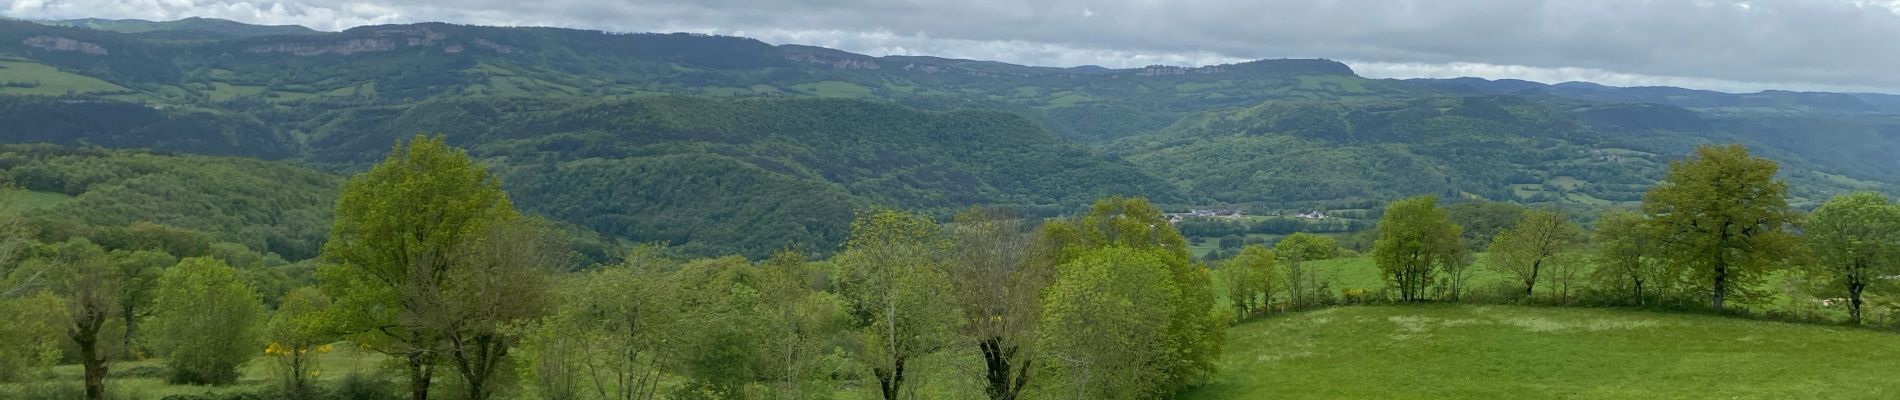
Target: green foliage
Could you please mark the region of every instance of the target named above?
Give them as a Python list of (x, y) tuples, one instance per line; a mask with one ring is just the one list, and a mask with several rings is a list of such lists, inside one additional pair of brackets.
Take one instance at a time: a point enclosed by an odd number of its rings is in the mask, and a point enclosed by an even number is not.
[(1099, 200), (1090, 208), (1088, 213), (1071, 220), (1050, 222), (1045, 230), (1046, 237), (1054, 243), (1056, 261), (1063, 263), (1078, 257), (1080, 253), (1095, 249), (1111, 247), (1124, 247), (1134, 249), (1157, 249), (1176, 256), (1186, 265), (1188, 258), (1186, 239), (1167, 222), (1159, 208), (1153, 206), (1146, 198), (1117, 196)]
[(760, 265), (760, 287), (766, 319), (760, 327), (767, 327), (762, 346), (768, 348), (762, 355), (767, 361), (760, 378), (771, 382), (771, 392), (783, 396), (800, 397), (806, 393), (819, 394), (834, 390), (835, 358), (839, 353), (832, 341), (850, 328), (851, 323), (845, 301), (835, 293), (819, 290), (824, 277), (814, 275), (815, 269), (809, 266), (804, 254), (790, 251), (781, 251)]
[(260, 353), (265, 343), (262, 336), (265, 320), (264, 309), (254, 290), (239, 280), (235, 269), (219, 261), (206, 258), (190, 258), (165, 271), (156, 289), (152, 328), (154, 347), (163, 355), (173, 372), (172, 381), (182, 383), (209, 384), (230, 384), (236, 381), (239, 367)]
[(947, 227), (953, 246), (948, 270), (960, 310), (966, 321), (961, 335), (975, 341), (984, 361), (984, 392), (993, 400), (1017, 399), (1034, 378), (1035, 347), (1043, 304), (1040, 296), (1056, 277), (1057, 271), (1045, 253), (1053, 249), (1038, 245), (1020, 217), (1002, 209), (988, 208), (973, 208), (959, 213)]
[[(350, 180), (339, 197), (330, 240), (325, 244), (318, 276), (323, 292), (335, 300), (326, 316), (335, 331), (352, 333), (382, 352), (404, 356), (410, 364), (412, 390), (420, 396), (427, 393), (428, 376), (442, 346), (468, 316), (488, 316), (482, 308), (452, 310), (435, 308), (463, 306), (453, 301), (481, 293), (455, 293), (453, 289), (487, 287), (483, 285), (456, 285), (449, 282), (485, 279), (474, 275), (494, 259), (470, 256), (470, 251), (501, 243), (482, 243), (495, 230), (519, 218), (495, 179), (464, 153), (447, 145), (441, 137), (417, 137), (405, 145), (399, 144), (384, 162)], [(508, 265), (523, 268), (546, 266)], [(481, 382), (473, 382), (478, 392)]]
[(1491, 242), (1498, 234), (1519, 224), (1530, 210), (1515, 203), (1475, 201), (1447, 205), (1443, 208), (1453, 222), (1464, 228), (1462, 240), (1471, 246), (1472, 251), (1482, 251), (1490, 246)]
[(1050, 397), (1125, 399), (1165, 397), (1201, 377), (1186, 374), (1205, 372), (1181, 369), (1180, 336), (1169, 329), (1179, 323), (1173, 320), (1183, 307), (1193, 307), (1176, 285), (1156, 283), (1173, 281), (1168, 265), (1181, 262), (1164, 250), (1110, 247), (1088, 251), (1060, 267), (1061, 274), (1046, 293), (1038, 346), (1046, 355), (1044, 376), (1055, 382), (1042, 384)]
[(1444, 264), (1456, 262), (1455, 257), (1464, 246), (1458, 239), (1461, 235), (1461, 228), (1451, 222), (1445, 212), (1436, 205), (1437, 199), (1433, 196), (1420, 196), (1394, 202), (1387, 207), (1378, 226), (1379, 235), (1372, 253), (1389, 286), (1398, 289), (1402, 301), (1419, 301), (1428, 299), (1428, 286), (1434, 283), (1434, 275)]
[[(1204, 267), (1193, 263), (1188, 255), (1186, 241), (1166, 221), (1160, 210), (1141, 198), (1110, 197), (1098, 201), (1086, 215), (1045, 223), (1043, 240), (1059, 266), (1104, 249), (1119, 249), (1157, 254), (1165, 262), (1140, 264), (1150, 268), (1166, 269), (1167, 284), (1178, 294), (1177, 301), (1168, 305), (1167, 324), (1162, 331), (1172, 357), (1162, 361), (1160, 374), (1167, 380), (1153, 383), (1158, 390), (1171, 391), (1197, 383), (1212, 373), (1212, 361), (1220, 352), (1223, 329), (1229, 322), (1213, 313), (1215, 304), (1210, 272)], [(1045, 308), (1051, 307), (1045, 298)]]
[(321, 374), (322, 370), (318, 368), (313, 359), (316, 354), (329, 352), (328, 346), (334, 337), (324, 330), (320, 319), (325, 309), (329, 307), (331, 300), (315, 287), (302, 287), (288, 292), (270, 317), (266, 326), (266, 338), (269, 343), (264, 353), (277, 361), (280, 390), (294, 398), (307, 398), (316, 394), (316, 389), (312, 383), (313, 377)]
[(61, 301), (64, 306), (60, 322), (68, 338), (77, 348), (77, 354), (83, 370), (86, 398), (96, 400), (106, 398), (105, 380), (109, 372), (109, 361), (122, 350), (124, 333), (117, 296), (119, 291), (118, 270), (111, 265), (102, 248), (81, 238), (40, 248), (43, 253), (13, 272), (16, 276), (11, 281), (41, 283)]
[(1665, 256), (1673, 267), (1683, 269), (1697, 286), (1711, 293), (1712, 308), (1723, 311), (1727, 299), (1733, 295), (1743, 301), (1759, 300), (1762, 294), (1754, 290), (1768, 272), (1781, 265), (1797, 246), (1796, 238), (1785, 229), (1799, 217), (1786, 203), (1787, 184), (1775, 178), (1777, 163), (1771, 160), (1753, 157), (1740, 145), (1699, 147), (1694, 158), (1671, 163), (1669, 175), (1645, 196), (1643, 208), (1659, 235)]
[(1642, 214), (1626, 211), (1603, 213), (1596, 222), (1592, 240), (1595, 247), (1595, 257), (1597, 284), (1600, 289), (1617, 293), (1629, 292), (1629, 297), (1624, 301), (1629, 304), (1644, 305), (1662, 289), (1668, 288), (1679, 279), (1668, 274), (1672, 271), (1664, 266), (1659, 249), (1661, 245), (1656, 232)]
[(1283, 269), (1282, 275), (1286, 282), (1285, 287), (1288, 291), (1288, 299), (1292, 306), (1301, 307), (1315, 303), (1320, 296), (1320, 283), (1317, 269), (1309, 266), (1310, 262), (1332, 259), (1342, 256), (1342, 250), (1333, 237), (1304, 233), (1295, 233), (1284, 238), (1275, 244), (1273, 252)]
[(864, 348), (858, 359), (877, 379), (881, 396), (890, 400), (906, 395), (905, 378), (917, 358), (935, 353), (953, 344), (955, 328), (963, 323), (954, 303), (938, 297), (951, 290), (943, 256), (949, 245), (942, 228), (927, 216), (894, 211), (871, 211), (853, 221), (853, 232), (843, 252), (837, 258), (839, 291), (847, 301), (858, 326)]
[(1559, 265), (1581, 261), (1569, 255), (1583, 245), (1586, 238), (1582, 230), (1569, 222), (1563, 213), (1552, 210), (1529, 210), (1515, 226), (1499, 232), (1489, 246), (1489, 266), (1515, 278), (1523, 288), (1524, 298), (1528, 300), (1534, 297), (1536, 284), (1555, 278), (1574, 269), (1574, 265)]
[(64, 339), (64, 326), (71, 321), (62, 321), (64, 316), (60, 314), (65, 306), (60, 298), (47, 291), (39, 291), (21, 296), (0, 296), (0, 315), (9, 315), (9, 323), (0, 326), (0, 383), (20, 380), (28, 376), (30, 371), (50, 366), (60, 360)]
[(72, 199), (22, 213), (25, 223), (34, 227), (42, 241), (59, 241), (82, 236), (114, 249), (164, 250), (178, 257), (202, 256), (208, 240), (242, 244), (251, 250), (293, 260), (313, 258), (327, 233), (338, 181), (333, 175), (276, 162), (214, 157), (166, 155), (129, 151), (0, 145), (0, 168), (15, 183), (25, 189), (73, 195)]
[(1238, 255), (1222, 262), (1219, 266), (1219, 271), (1223, 276), (1222, 282), (1227, 285), (1227, 297), (1232, 304), (1237, 317), (1244, 318), (1269, 313), (1276, 296), (1286, 278), (1281, 269), (1275, 253), (1266, 247), (1259, 245), (1251, 245), (1242, 249)]
[(166, 253), (151, 251), (116, 251), (109, 254), (110, 262), (116, 270), (117, 290), (115, 297), (118, 302), (118, 313), (125, 329), (124, 342), (122, 349), (126, 352), (119, 357), (133, 360), (135, 355), (140, 353), (138, 347), (139, 334), (138, 329), (142, 319), (152, 316), (154, 311), (153, 307), (163, 273), (167, 269), (178, 264), (178, 258)]
[(228, 112), (210, 112), (201, 110), (153, 108), (141, 104), (93, 99), (71, 99), (37, 96), (0, 96), (0, 120), (11, 121), (22, 125), (5, 127), (9, 143), (54, 143), (64, 145), (87, 145), (129, 149), (140, 148), (163, 151), (223, 156), (243, 156), (270, 159), (286, 158), (297, 154), (298, 145), (288, 132), (273, 129), (251, 115)]
[(679, 343), (675, 345), (682, 358), (680, 372), (690, 381), (679, 390), (695, 392), (711, 398), (734, 399), (751, 397), (747, 389), (763, 371), (771, 360), (763, 358), (770, 347), (771, 331), (757, 328), (771, 324), (770, 309), (766, 308), (758, 270), (740, 256), (688, 262), (675, 275), (683, 289), (685, 307), (681, 312), (697, 320), (690, 323), (691, 335), (678, 337)]
[(530, 328), (521, 350), (521, 379), (531, 392), (546, 398), (653, 399), (663, 372), (685, 356), (674, 344), (690, 333), (683, 302), (687, 293), (667, 274), (679, 266), (662, 248), (640, 247), (626, 256), (623, 263), (568, 277), (562, 284), (560, 307), (555, 312)]
[(1816, 260), (1808, 273), (1826, 287), (1825, 293), (1846, 293), (1851, 323), (1859, 324), (1862, 319), (1861, 310), (1865, 294), (1885, 294), (1892, 290), (1890, 277), (1900, 272), (1900, 207), (1890, 203), (1885, 195), (1864, 192), (1839, 196), (1827, 201), (1810, 216), (1805, 228), (1807, 243)]

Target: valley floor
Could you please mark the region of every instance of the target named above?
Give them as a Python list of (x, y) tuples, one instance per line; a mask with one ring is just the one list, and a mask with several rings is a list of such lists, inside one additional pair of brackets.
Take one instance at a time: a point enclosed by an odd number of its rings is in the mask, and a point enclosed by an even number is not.
[(1521, 399), (1798, 399), (1900, 399), (1900, 382), (1891, 374), (1900, 369), (1900, 335), (1860, 329), (1759, 321), (1721, 317), (1617, 310), (1460, 305), (1336, 307), (1257, 320), (1230, 329), (1218, 376), (1211, 383), (1182, 397), (1193, 399), (1256, 399), (1260, 398)]

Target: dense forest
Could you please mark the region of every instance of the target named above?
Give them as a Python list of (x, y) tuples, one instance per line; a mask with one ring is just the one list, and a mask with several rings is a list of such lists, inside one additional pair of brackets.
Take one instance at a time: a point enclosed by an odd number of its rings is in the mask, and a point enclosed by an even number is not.
[[(273, 199), (271, 204), (310, 204), (310, 209), (277, 209), (253, 203), (141, 197), (166, 188), (189, 188), (201, 198), (268, 199), (263, 193), (230, 193), (224, 182), (337, 187), (334, 175), (240, 159), (30, 146), (8, 148), (9, 180), (64, 184), (78, 194), (7, 190), (0, 219), (0, 254), (6, 257), (0, 310), (22, 317), (0, 332), (2, 390), (32, 398), (149, 396), (117, 381), (145, 379), (229, 389), (167, 395), (166, 399), (319, 398), (858, 398), (1166, 398), (1208, 382), (1230, 324), (1296, 310), (1369, 303), (1451, 302), (1646, 307), (1825, 322), (1830, 317), (1780, 305), (1771, 278), (1794, 282), (1809, 297), (1841, 299), (1845, 324), (1890, 328), (1897, 309), (1880, 278), (1899, 272), (1900, 207), (1880, 193), (1835, 196), (1809, 215), (1792, 208), (1776, 162), (1752, 155), (1740, 145), (1701, 147), (1643, 194), (1639, 209), (1604, 214), (1583, 228), (1561, 210), (1494, 203), (1443, 204), (1433, 195), (1410, 197), (1383, 206), (1364, 253), (1378, 269), (1380, 287), (1344, 287), (1317, 264), (1357, 255), (1330, 236), (1299, 232), (1272, 243), (1248, 244), (1228, 258), (1208, 264), (1190, 255), (1189, 242), (1161, 210), (1142, 198), (1107, 197), (1063, 217), (1037, 218), (1006, 207), (974, 207), (945, 218), (887, 208), (853, 209), (846, 238), (835, 253), (823, 256), (789, 247), (766, 256), (694, 257), (663, 243), (641, 245), (604, 262), (587, 260), (573, 232), (516, 208), (533, 200), (508, 194), (502, 177), (439, 135), (400, 142), (383, 161), (343, 181), (329, 209), (318, 195), (279, 188), (311, 198)], [(118, 212), (74, 213), (82, 204), (134, 215), (166, 215), (168, 207), (212, 207), (230, 218), (210, 227), (187, 220), (126, 223)], [(315, 257), (290, 264), (283, 259), (309, 250), (301, 232), (259, 232), (297, 218), (328, 226)], [(380, 362), (389, 373), (320, 379), (337, 351)], [(45, 371), (67, 362), (83, 367), (71, 381)], [(240, 382), (260, 357), (269, 379)], [(112, 366), (149, 357), (164, 360), (125, 372)], [(1502, 278), (1484, 286), (1472, 282), (1480, 273)]]
[(0, 21), (0, 313), (16, 317), (0, 329), (0, 399), (319, 399), (1174, 398), (1214, 384), (1232, 325), (1299, 312), (1369, 304), (1451, 303), (1623, 308), (1895, 330), (1900, 311), (1889, 277), (1900, 275), (1900, 158), (1900, 96), (1767, 91), (1750, 94), (1474, 79), (1388, 80), (1361, 78), (1339, 61), (1283, 59), (1201, 67), (1054, 68), (926, 57), (877, 57), (735, 37), (427, 24), (366, 26), (335, 33), (207, 19)]

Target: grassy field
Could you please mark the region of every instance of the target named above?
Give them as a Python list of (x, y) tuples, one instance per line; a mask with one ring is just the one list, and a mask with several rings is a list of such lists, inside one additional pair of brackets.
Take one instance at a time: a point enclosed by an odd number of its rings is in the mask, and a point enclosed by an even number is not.
[(1863, 330), (1703, 316), (1612, 310), (1456, 305), (1335, 308), (1259, 320), (1231, 328), (1218, 375), (1211, 384), (1186, 394), (1189, 399), (1338, 398), (1460, 399), (1465, 398), (1560, 399), (1693, 398), (1702, 399), (1880, 399), (1900, 397), (1900, 382), (1891, 375), (1900, 362), (1900, 335)]
[(0, 83), (8, 83), (29, 86), (25, 87), (10, 86), (0, 87), (0, 93), (11, 94), (46, 95), (62, 95), (71, 93), (115, 92), (127, 90), (124, 87), (99, 79), (63, 71), (47, 65), (30, 62), (0, 59)]
[(55, 206), (72, 199), (72, 196), (59, 193), (20, 190), (0, 194), (0, 196), (11, 196), (11, 209), (0, 209), (0, 213), (16, 213)]
[(871, 96), (874, 92), (869, 88), (848, 82), (838, 81), (823, 81), (803, 83), (792, 85), (794, 89), (820, 97), (837, 98), (859, 98)]
[[(158, 399), (175, 395), (194, 395), (256, 392), (273, 386), (276, 378), (277, 365), (274, 358), (260, 357), (242, 367), (238, 384), (223, 386), (198, 386), (167, 383), (162, 360), (149, 360), (113, 363), (111, 367), (112, 375), (107, 381), (109, 395), (118, 399)], [(388, 358), (380, 354), (347, 346), (347, 343), (338, 343), (332, 352), (316, 355), (319, 372), (316, 381), (322, 383), (332, 382), (354, 373), (375, 376), (396, 376), (393, 369), (384, 368), (383, 364)], [(83, 371), (78, 364), (56, 366), (40, 372), (36, 379), (23, 383), (0, 383), (0, 399), (8, 399), (10, 395), (35, 398), (61, 398), (65, 394), (83, 395)]]

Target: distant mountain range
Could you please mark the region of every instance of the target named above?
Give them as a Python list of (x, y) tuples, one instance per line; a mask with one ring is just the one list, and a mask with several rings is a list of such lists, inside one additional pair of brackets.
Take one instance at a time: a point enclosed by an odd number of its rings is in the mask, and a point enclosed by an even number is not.
[(1798, 204), (1810, 205), (1836, 192), (1900, 188), (1900, 96), (1773, 91), (1737, 94), (1663, 87), (1618, 88), (1575, 82), (1555, 84), (1485, 79), (1365, 79), (1335, 60), (1285, 59), (1200, 67), (1058, 68), (920, 56), (870, 56), (819, 47), (768, 44), (751, 39), (687, 34), (622, 34), (558, 28), (503, 28), (433, 23), (369, 26), (334, 32), (206, 19), (174, 21), (0, 21), (0, 135), (0, 141), (45, 142), (263, 158), (341, 173), (355, 171), (378, 159), (397, 138), (439, 132), (491, 162), (526, 208), (627, 241), (665, 241), (694, 246), (707, 254), (738, 250), (758, 255), (792, 243), (827, 250), (843, 233), (838, 214), (875, 204), (942, 211), (977, 203), (1010, 204), (1046, 215), (1107, 194), (1144, 195), (1173, 207), (1217, 206), (1252, 210), (1365, 208), (1399, 196), (1421, 194), (1551, 205), (1585, 212), (1632, 204), (1669, 163), (1700, 143), (1741, 143), (1782, 163)]
[(73, 27), (125, 33), (187, 33), (223, 35), (233, 37), (279, 35), (314, 34), (320, 31), (297, 25), (254, 25), (223, 19), (192, 17), (179, 20), (167, 21), (152, 21), (136, 19), (99, 19), (95, 18), (52, 20), (35, 20), (30, 22), (53, 26)]

